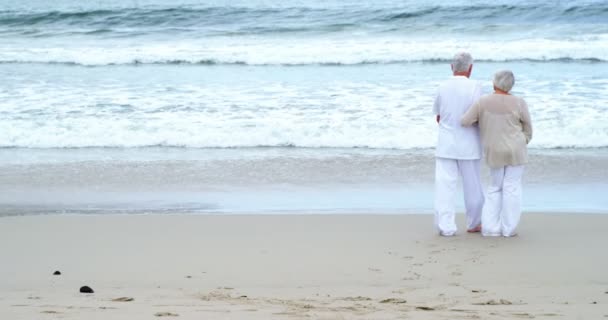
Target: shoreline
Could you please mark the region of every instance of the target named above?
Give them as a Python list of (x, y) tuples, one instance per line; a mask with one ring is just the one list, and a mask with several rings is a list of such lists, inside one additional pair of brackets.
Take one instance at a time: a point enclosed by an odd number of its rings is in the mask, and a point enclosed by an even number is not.
[[(408, 317), (419, 319), (503, 319), (507, 318), (598, 319), (608, 315), (608, 257), (602, 253), (607, 240), (608, 216), (583, 214), (523, 214), (518, 238), (487, 238), (463, 232), (464, 218), (458, 214), (459, 235), (452, 238), (440, 237), (433, 231), (431, 215), (370, 215), (363, 215), (63, 215), (0, 217), (0, 248), (5, 262), (0, 267), (0, 276), (7, 280), (0, 283), (0, 317), (10, 319), (55, 318), (76, 319), (100, 317), (115, 319), (148, 319), (158, 313), (169, 312), (186, 319), (296, 319), (301, 318), (394, 319)], [(89, 285), (96, 291), (91, 295), (78, 293), (78, 287)], [(121, 297), (135, 298), (130, 302), (111, 301)], [(56, 270), (62, 271), (61, 277), (51, 275)]]
[[(216, 213), (314, 212), (320, 213), (377, 212), (404, 213), (431, 213), (433, 200), (434, 158), (432, 150), (416, 151), (358, 150), (301, 150), (297, 148), (277, 148), (242, 150), (177, 150), (161, 149), (92, 150), (0, 150), (3, 161), (0, 165), (0, 216), (20, 214), (59, 213), (179, 213), (183, 212)], [(577, 150), (532, 152), (524, 176), (524, 210), (536, 212), (587, 212), (608, 213), (608, 199), (602, 195), (608, 192), (608, 150)], [(484, 185), (488, 183), (488, 171), (485, 163), (481, 168)], [(457, 210), (463, 211), (462, 202), (457, 200)]]

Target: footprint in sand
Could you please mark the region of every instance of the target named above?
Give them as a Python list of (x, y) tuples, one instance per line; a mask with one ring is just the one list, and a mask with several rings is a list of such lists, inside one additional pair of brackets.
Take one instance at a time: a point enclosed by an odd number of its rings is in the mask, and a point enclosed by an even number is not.
[(402, 304), (407, 303), (407, 301), (403, 299), (393, 298), (387, 298), (382, 300), (378, 302), (380, 303), (384, 303), (384, 304), (388, 303), (395, 304)]
[(416, 310), (430, 311), (434, 311), (436, 309), (432, 307), (422, 306), (418, 306), (417, 305)]
[(415, 280), (419, 280), (421, 278), (421, 274), (420, 274), (416, 272), (408, 271), (408, 273), (409, 275), (401, 279), (407, 281)]
[(520, 318), (535, 318), (534, 316), (529, 314), (530, 313), (512, 313), (512, 315)]
[(472, 303), (474, 304), (472, 305), (510, 305), (514, 304), (512, 302), (505, 299), (495, 300), (492, 299), (485, 302)]
[(357, 296), (355, 297), (347, 297), (339, 299), (337, 300), (350, 301), (371, 301), (372, 299), (368, 297), (361, 296)]
[(129, 302), (134, 301), (134, 298), (130, 297), (121, 297), (113, 299), (110, 301), (117, 302)]

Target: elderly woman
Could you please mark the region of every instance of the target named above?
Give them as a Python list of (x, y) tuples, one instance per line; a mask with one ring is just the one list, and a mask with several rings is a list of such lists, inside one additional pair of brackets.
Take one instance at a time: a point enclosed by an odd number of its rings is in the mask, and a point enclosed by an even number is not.
[(521, 214), (521, 188), (524, 165), (527, 161), (527, 145), (532, 137), (532, 129), (530, 117), (526, 102), (521, 98), (509, 94), (515, 82), (513, 73), (507, 69), (496, 73), (493, 81), (495, 93), (480, 98), (464, 115), (461, 120), (462, 126), (471, 126), (478, 122), (486, 162), (490, 168), (491, 184), (488, 190), (482, 213), (482, 235), (487, 236), (503, 236), (508, 237), (516, 235), (516, 228), (519, 222)]

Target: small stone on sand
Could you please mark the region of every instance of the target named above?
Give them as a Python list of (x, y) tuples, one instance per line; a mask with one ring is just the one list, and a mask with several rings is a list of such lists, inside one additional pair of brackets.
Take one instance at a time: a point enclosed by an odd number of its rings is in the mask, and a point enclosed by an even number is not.
[(180, 315), (174, 313), (168, 312), (159, 312), (154, 314), (156, 315), (154, 316), (159, 317), (176, 317)]
[(56, 271), (52, 274), (55, 275), (61, 275), (61, 272), (60, 271)]
[(84, 286), (80, 288), (80, 293), (94, 293), (93, 289), (87, 286)]

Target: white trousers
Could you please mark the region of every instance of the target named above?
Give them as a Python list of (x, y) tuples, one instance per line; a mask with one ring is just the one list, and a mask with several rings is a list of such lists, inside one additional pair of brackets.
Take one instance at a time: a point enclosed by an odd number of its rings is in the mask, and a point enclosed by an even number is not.
[(485, 236), (503, 236), (507, 237), (516, 235), (515, 229), (518, 225), (521, 216), (522, 190), (522, 178), (524, 166), (506, 166), (500, 168), (490, 169), (491, 179), (491, 184), (487, 191), (487, 196), (482, 215), (482, 234)]
[(449, 236), (455, 235), (457, 228), (455, 221), (455, 199), (459, 175), (462, 179), (467, 221), (467, 228), (472, 229), (478, 226), (481, 222), (481, 215), (484, 202), (483, 191), (480, 176), (480, 160), (461, 160), (441, 158), (436, 158), (435, 175), (435, 225), (441, 235)]

